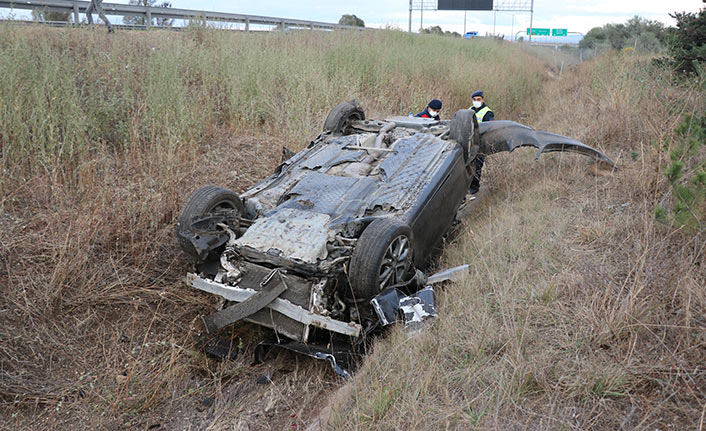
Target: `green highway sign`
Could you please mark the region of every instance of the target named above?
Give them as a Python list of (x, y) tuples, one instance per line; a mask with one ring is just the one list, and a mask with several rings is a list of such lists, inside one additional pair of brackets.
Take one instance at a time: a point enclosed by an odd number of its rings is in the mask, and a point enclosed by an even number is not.
[(567, 36), (567, 29), (552, 29), (552, 31), (551, 35), (554, 36)]
[[(550, 34), (550, 29), (548, 28), (532, 28), (532, 35), (541, 36), (549, 36)], [(527, 35), (530, 35), (530, 30), (531, 29), (527, 28)]]

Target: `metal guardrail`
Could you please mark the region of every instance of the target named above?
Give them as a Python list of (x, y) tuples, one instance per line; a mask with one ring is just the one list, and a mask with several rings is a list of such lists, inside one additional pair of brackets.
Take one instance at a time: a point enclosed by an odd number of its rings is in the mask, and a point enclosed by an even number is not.
[[(335, 30), (339, 29), (358, 30), (366, 29), (362, 27), (350, 26), (323, 22), (273, 17), (194, 10), (143, 6), (118, 4), (114, 3), (101, 3), (106, 15), (129, 16), (144, 17), (149, 28), (152, 18), (178, 19), (199, 21), (203, 23), (235, 23), (244, 24), (244, 31), (250, 31), (250, 25), (264, 25), (278, 27), (284, 29), (288, 28), (318, 30)], [(33, 10), (34, 9), (72, 13), (74, 17), (74, 23), (80, 23), (80, 14), (84, 14), (90, 2), (86, 1), (56, 0), (18, 0), (14, 1), (0, 0), (0, 8)]]

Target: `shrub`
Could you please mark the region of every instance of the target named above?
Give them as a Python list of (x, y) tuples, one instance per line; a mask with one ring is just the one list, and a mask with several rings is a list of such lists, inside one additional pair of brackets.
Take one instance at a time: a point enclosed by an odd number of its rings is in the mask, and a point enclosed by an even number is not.
[(706, 62), (706, 9), (702, 9), (699, 13), (675, 13), (669, 15), (677, 20), (677, 27), (671, 30), (669, 45), (669, 52), (674, 69), (679, 72), (689, 74), (697, 72), (698, 63)]
[(702, 228), (706, 222), (706, 161), (699, 157), (700, 150), (706, 143), (706, 113), (699, 117), (688, 115), (676, 129), (676, 144), (670, 152), (670, 163), (667, 168), (665, 174), (670, 183), (673, 197), (670, 211), (660, 206), (655, 209), (655, 216), (659, 221), (673, 223), (676, 227)]

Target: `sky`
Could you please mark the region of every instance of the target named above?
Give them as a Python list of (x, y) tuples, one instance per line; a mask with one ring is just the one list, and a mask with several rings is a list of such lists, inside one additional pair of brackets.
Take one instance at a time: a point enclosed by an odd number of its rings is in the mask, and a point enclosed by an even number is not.
[[(171, 0), (172, 7), (178, 8), (304, 19), (327, 22), (337, 22), (342, 14), (354, 14), (363, 19), (367, 27), (391, 26), (406, 30), (408, 26), (409, 12), (409, 0), (359, 0), (352, 2), (345, 0), (315, 0), (294, 2), (290, 0), (261, 0), (256, 2), (241, 0)], [(699, 0), (591, 0), (534, 0), (533, 28), (565, 28), (569, 31), (584, 34), (591, 28), (609, 23), (623, 23), (635, 15), (652, 20), (657, 20), (669, 25), (674, 25), (674, 21), (668, 14), (677, 11), (697, 12), (706, 4)], [(477, 31), (481, 34), (502, 34), (509, 38), (512, 33), (525, 32), (530, 23), (530, 13), (475, 11), (468, 11), (466, 18), (466, 31)], [(462, 33), (464, 29), (464, 11), (444, 11), (424, 10), (423, 15), (423, 27), (438, 25), (444, 30)], [(412, 30), (417, 31), (420, 26), (420, 11), (414, 10), (412, 17)], [(108, 2), (128, 4), (128, 0), (113, 0)], [(17, 11), (16, 16), (29, 15), (26, 11)], [(423, 0), (434, 5), (437, 0)], [(3, 10), (2, 15), (6, 17), (9, 11)], [(422, 0), (414, 0), (416, 4)]]

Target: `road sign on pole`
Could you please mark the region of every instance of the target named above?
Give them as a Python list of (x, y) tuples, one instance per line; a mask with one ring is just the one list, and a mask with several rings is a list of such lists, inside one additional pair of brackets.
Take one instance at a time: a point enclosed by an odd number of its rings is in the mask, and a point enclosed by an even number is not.
[(489, 11), (493, 11), (493, 0), (438, 0), (437, 7), (438, 10), (466, 10)]
[(551, 35), (554, 36), (567, 36), (567, 29), (552, 29), (552, 31)]
[(550, 29), (548, 28), (527, 28), (527, 35), (545, 36), (549, 36), (550, 34)]

